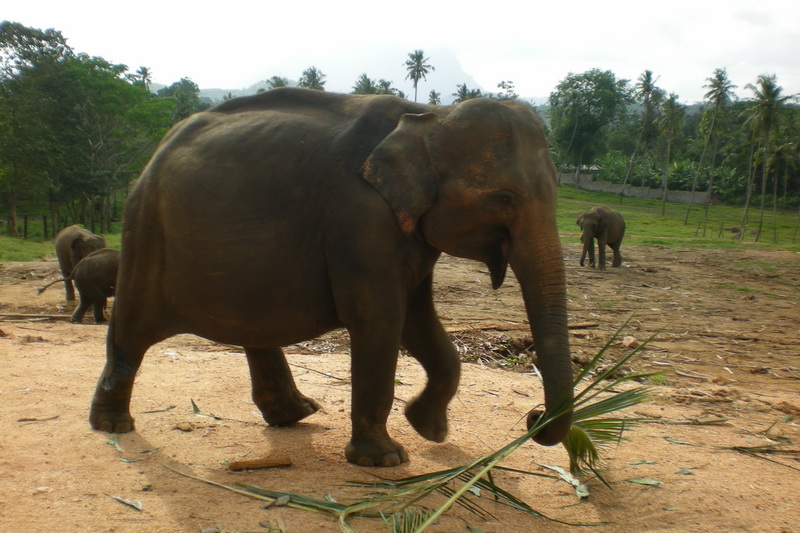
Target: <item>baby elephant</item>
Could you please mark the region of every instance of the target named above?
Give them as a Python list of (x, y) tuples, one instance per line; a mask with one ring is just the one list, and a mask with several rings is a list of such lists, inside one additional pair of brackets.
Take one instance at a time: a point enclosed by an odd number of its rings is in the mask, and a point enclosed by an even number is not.
[(70, 320), (74, 323), (81, 323), (84, 315), (89, 306), (93, 306), (93, 311), (95, 323), (101, 323), (105, 322), (104, 310), (106, 306), (107, 298), (114, 295), (120, 255), (119, 251), (107, 248), (103, 248), (91, 253), (77, 263), (71, 274), (67, 277), (56, 280), (38, 290), (39, 294), (55, 283), (73, 281), (79, 293), (79, 304), (73, 313)]
[(620, 247), (625, 231), (625, 221), (620, 213), (606, 206), (597, 206), (580, 214), (576, 222), (582, 229), (581, 241), (583, 244), (580, 265), (584, 266), (587, 253), (588, 253), (590, 266), (595, 268), (594, 239), (597, 239), (599, 258), (599, 270), (605, 270), (605, 248), (607, 244), (613, 251), (612, 267), (621, 267), (622, 260)]
[(85, 257), (93, 252), (106, 247), (106, 243), (103, 237), (95, 234), (79, 225), (72, 225), (60, 231), (55, 238), (55, 249), (62, 275), (65, 280), (66, 301), (71, 301), (75, 300), (74, 288), (71, 279), (71, 274), (78, 263)]

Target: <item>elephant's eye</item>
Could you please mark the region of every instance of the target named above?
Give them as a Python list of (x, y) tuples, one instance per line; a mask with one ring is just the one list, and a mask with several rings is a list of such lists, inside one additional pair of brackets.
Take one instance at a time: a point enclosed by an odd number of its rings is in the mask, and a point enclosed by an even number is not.
[(512, 192), (508, 191), (500, 191), (496, 193), (497, 201), (502, 205), (512, 207), (514, 206), (514, 196)]

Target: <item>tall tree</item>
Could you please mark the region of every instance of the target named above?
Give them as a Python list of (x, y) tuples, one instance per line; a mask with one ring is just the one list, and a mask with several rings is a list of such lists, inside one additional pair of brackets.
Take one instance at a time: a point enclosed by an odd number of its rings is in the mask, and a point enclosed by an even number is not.
[[(656, 86), (657, 78), (653, 79), (653, 73), (649, 70), (645, 70), (638, 79), (634, 87), (633, 95), (635, 99), (641, 103), (642, 109), (641, 124), (638, 137), (633, 152), (629, 158), (623, 182), (623, 191), (627, 183), (633, 166), (640, 149), (644, 146), (649, 145), (651, 140), (654, 136), (654, 131), (656, 115), (656, 108), (663, 98), (663, 91)], [(620, 199), (624, 198), (622, 190), (620, 193)]]
[(152, 79), (152, 75), (149, 68), (144, 66), (140, 66), (140, 67), (136, 72), (136, 78), (144, 87), (149, 92)]
[(776, 76), (763, 74), (758, 77), (757, 85), (747, 84), (746, 88), (754, 92), (754, 100), (747, 112), (747, 121), (760, 136), (761, 146), (763, 151), (762, 162), (763, 167), (762, 172), (760, 211), (758, 228), (756, 234), (756, 241), (759, 241), (762, 233), (767, 182), (769, 177), (770, 147), (770, 137), (774, 130), (781, 122), (783, 108), (791, 96), (782, 96), (782, 87), (777, 84)]
[(306, 88), (324, 91), (325, 90), (324, 86), (326, 82), (324, 73), (315, 66), (311, 66), (303, 72), (297, 86)]
[(414, 93), (414, 101), (417, 102), (417, 96), (418, 84), (421, 79), (426, 80), (427, 75), (436, 70), (433, 66), (427, 63), (430, 59), (424, 55), (424, 50), (416, 50), (413, 52), (408, 54), (409, 58), (405, 63), (407, 72), (406, 79), (411, 79), (413, 83)]
[(562, 161), (570, 163), (578, 174), (582, 166), (591, 164), (597, 154), (603, 150), (604, 133), (608, 128), (621, 114), (630, 98), (626, 80), (617, 80), (613, 72), (593, 69), (581, 74), (570, 73), (549, 97), (550, 113), (550, 120), (554, 141), (561, 155)]
[(0, 25), (0, 194), (8, 215), (7, 234), (17, 236), (17, 210), (20, 200), (46, 194), (46, 178), (49, 170), (59, 166), (61, 160), (72, 152), (63, 152), (64, 145), (59, 144), (58, 126), (64, 123), (64, 114), (57, 104), (60, 94), (54, 91), (60, 88), (58, 78), (65, 60), (74, 55), (61, 33), (52, 29), (44, 31), (4, 20)]
[[(708, 89), (704, 97), (711, 105), (709, 119), (704, 138), (703, 148), (699, 162), (694, 173), (689, 201), (685, 218), (685, 223), (687, 225), (693, 202), (692, 201), (697, 183), (698, 172), (702, 172), (707, 152), (712, 139), (717, 137), (719, 133), (717, 126), (718, 119), (724, 107), (731, 102), (732, 90), (737, 87), (730, 81), (725, 68), (716, 68), (712, 76), (706, 80), (710, 82), (703, 87)], [(707, 192), (706, 213), (712, 191), (710, 185)]]
[(174, 98), (175, 104), (175, 112), (174, 121), (177, 122), (199, 111), (203, 110), (205, 106), (201, 103), (199, 95), (200, 91), (199, 87), (190, 78), (183, 78), (179, 81), (174, 83), (169, 86), (162, 89), (158, 92), (158, 96)]
[(664, 154), (662, 176), (662, 200), (661, 215), (665, 214), (669, 180), (669, 174), (671, 166), (671, 157), (676, 140), (682, 129), (684, 117), (685, 109), (678, 101), (678, 95), (671, 93), (668, 98), (664, 101), (663, 108), (663, 112), (657, 123), (659, 130), (663, 137), (664, 147)]
[(433, 105), (441, 105), (441, 93), (438, 92), (434, 90), (430, 90), (428, 104)]

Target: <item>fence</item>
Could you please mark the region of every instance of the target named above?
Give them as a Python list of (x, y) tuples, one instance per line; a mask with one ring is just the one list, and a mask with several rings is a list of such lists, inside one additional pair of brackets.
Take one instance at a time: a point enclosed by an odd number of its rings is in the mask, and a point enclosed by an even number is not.
[[(629, 184), (625, 185), (604, 181), (596, 180), (594, 174), (580, 174), (576, 177), (574, 173), (558, 173), (559, 184), (590, 191), (613, 193), (618, 195), (622, 192), (622, 196), (649, 199), (662, 199), (663, 190), (659, 189), (633, 186)], [(707, 191), (695, 191), (694, 195), (689, 191), (681, 191), (667, 190), (667, 201), (688, 204), (705, 205)]]

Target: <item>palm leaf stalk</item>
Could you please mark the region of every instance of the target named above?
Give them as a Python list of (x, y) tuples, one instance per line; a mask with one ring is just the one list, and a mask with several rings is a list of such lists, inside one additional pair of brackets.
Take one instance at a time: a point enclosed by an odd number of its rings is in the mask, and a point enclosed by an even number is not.
[[(454, 505), (459, 505), (482, 519), (490, 519), (494, 516), (472, 500), (470, 494), (486, 492), (491, 494), (496, 502), (541, 518), (569, 525), (576, 525), (546, 515), (495, 484), (492, 475), (493, 470), (514, 472), (553, 478), (558, 476), (501, 467), (500, 463), (550, 423), (572, 409), (573, 425), (563, 444), (569, 455), (570, 471), (574, 476), (591, 472), (607, 485), (599, 472), (601, 466), (600, 451), (604, 446), (621, 440), (624, 430), (640, 420), (635, 418), (602, 418), (612, 413), (641, 403), (646, 400), (651, 387), (643, 386), (621, 391), (614, 390), (623, 383), (653, 376), (639, 373), (612, 379), (625, 365), (651, 341), (654, 335), (598, 375), (571, 401), (564, 400), (554, 409), (535, 418), (528, 431), (502, 448), (463, 466), (396, 480), (382, 479), (378, 482), (350, 482), (351, 486), (359, 486), (379, 491), (348, 503), (342, 503), (264, 489), (256, 486), (241, 484), (233, 487), (176, 471), (180, 474), (246, 496), (271, 502), (282, 500), (285, 506), (329, 515), (338, 519), (340, 530), (346, 533), (354, 533), (347, 521), (351, 517), (382, 518), (392, 533), (408, 532), (421, 533), (433, 524)], [(606, 344), (573, 381), (576, 388), (596, 368), (614, 342), (633, 317), (631, 317), (614, 333)], [(420, 502), (436, 491), (448, 499), (436, 509), (425, 508)]]

